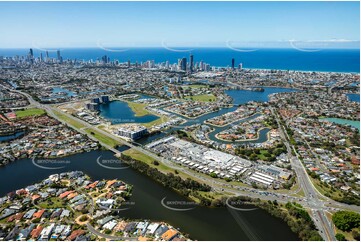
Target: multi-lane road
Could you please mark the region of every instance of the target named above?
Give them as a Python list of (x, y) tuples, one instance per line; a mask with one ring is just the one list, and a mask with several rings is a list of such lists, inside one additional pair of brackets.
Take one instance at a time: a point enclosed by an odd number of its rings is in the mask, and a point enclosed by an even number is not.
[(305, 168), (302, 163), (298, 157), (293, 155), (292, 151), (296, 151), (291, 149), (291, 144), (290, 144), (288, 135), (280, 121), (278, 116), (272, 108), (271, 110), (278, 124), (280, 132), (281, 137), (286, 145), (290, 162), (292, 167), (297, 175), (299, 184), (303, 190), (309, 204), (312, 210), (311, 217), (312, 217), (322, 236), (325, 240), (329, 240), (334, 241), (336, 240), (332, 224), (329, 220), (325, 213), (325, 203), (319, 199), (319, 193), (313, 185), (309, 177)]

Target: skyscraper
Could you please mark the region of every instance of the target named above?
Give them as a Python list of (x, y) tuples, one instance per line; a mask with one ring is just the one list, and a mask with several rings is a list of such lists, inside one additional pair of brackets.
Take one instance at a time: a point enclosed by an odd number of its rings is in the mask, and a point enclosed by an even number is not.
[(28, 56), (28, 61), (33, 64), (34, 60), (33, 51), (34, 50), (30, 48)]
[(187, 67), (187, 60), (184, 56), (181, 61), (181, 70), (186, 71)]
[(232, 68), (234, 71), (235, 64), (235, 60), (236, 59), (232, 58)]
[(190, 58), (190, 72), (193, 72), (194, 62), (193, 56), (191, 53)]
[(57, 50), (57, 59), (61, 64), (62, 60), (61, 55), (60, 53), (60, 50)]

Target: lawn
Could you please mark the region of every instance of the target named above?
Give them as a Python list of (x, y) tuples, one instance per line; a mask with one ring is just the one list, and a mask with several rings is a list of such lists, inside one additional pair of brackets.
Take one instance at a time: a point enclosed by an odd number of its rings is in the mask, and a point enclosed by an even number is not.
[(193, 84), (195, 85), (187, 85), (182, 87), (198, 88), (206, 88), (209, 86), (207, 85)]
[(129, 156), (136, 160), (141, 161), (151, 166), (152, 167), (156, 168), (160, 171), (164, 173), (174, 172), (172, 169), (165, 165), (160, 162), (159, 161), (159, 165), (154, 165), (153, 163), (154, 159), (151, 157), (138, 151), (134, 149), (129, 149), (123, 152), (124, 154)]
[(15, 112), (17, 117), (17, 118), (21, 118), (31, 116), (38, 116), (42, 115), (46, 113), (45, 110), (36, 108), (30, 108), (32, 109), (20, 110)]
[(67, 123), (72, 126), (79, 129), (85, 127), (84, 125), (77, 121), (57, 111), (53, 110), (53, 112), (58, 118), (59, 119), (66, 122)]
[(148, 114), (150, 114), (150, 112), (144, 108), (148, 105), (147, 104), (131, 102), (127, 101), (128, 105), (132, 110), (135, 114), (135, 116), (144, 116)]
[(148, 128), (152, 127), (153, 126), (161, 124), (168, 121), (168, 118), (165, 116), (161, 116), (161, 117), (151, 122), (145, 123), (140, 123), (144, 126)]
[[(312, 178), (310, 177), (313, 184), (318, 191), (322, 194), (326, 196), (331, 198), (332, 199), (339, 199), (343, 197), (343, 195), (340, 190), (338, 190), (332, 191), (332, 188), (328, 188), (321, 184), (321, 182), (317, 179)], [(330, 196), (327, 196), (328, 195)]]
[(217, 98), (212, 94), (202, 94), (204, 95), (188, 96), (187, 95), (186, 99), (190, 99), (194, 101), (207, 102), (212, 102), (216, 101)]
[(50, 199), (46, 199), (45, 201), (39, 203), (38, 206), (42, 208), (48, 209), (61, 208), (66, 207), (66, 202), (63, 205), (63, 201), (65, 201), (67, 200), (62, 200), (61, 198), (55, 197), (51, 197)]
[(100, 142), (112, 147), (114, 147), (118, 145), (121, 145), (121, 142), (118, 142), (118, 141), (111, 138), (95, 130), (90, 128), (85, 130), (87, 133), (95, 138), (100, 141)]
[(262, 160), (267, 160), (267, 158), (266, 154), (269, 154), (268, 150), (260, 150), (260, 154), (257, 154), (258, 158)]
[[(146, 108), (147, 104), (138, 103), (132, 102), (127, 102), (129, 106), (135, 114), (135, 116), (142, 116), (150, 114), (153, 114), (146, 110)], [(164, 116), (159, 116), (161, 117), (151, 122), (145, 123), (140, 123), (143, 125), (148, 128), (149, 128), (153, 126), (158, 125), (167, 121), (168, 121), (168, 118)], [(157, 116), (159, 115), (154, 114)]]

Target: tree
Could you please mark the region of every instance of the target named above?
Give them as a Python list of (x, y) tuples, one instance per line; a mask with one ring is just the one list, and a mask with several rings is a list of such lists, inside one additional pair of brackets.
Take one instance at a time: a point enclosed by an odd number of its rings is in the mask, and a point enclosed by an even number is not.
[(348, 211), (337, 211), (332, 217), (332, 219), (334, 223), (337, 228), (343, 231), (350, 231), (354, 228), (358, 228), (360, 225), (360, 219), (359, 214), (354, 212)]
[(346, 239), (344, 235), (340, 233), (337, 233), (335, 236), (338, 241), (346, 241)]
[(211, 175), (210, 176), (213, 178), (217, 178), (217, 174), (213, 172), (209, 174)]

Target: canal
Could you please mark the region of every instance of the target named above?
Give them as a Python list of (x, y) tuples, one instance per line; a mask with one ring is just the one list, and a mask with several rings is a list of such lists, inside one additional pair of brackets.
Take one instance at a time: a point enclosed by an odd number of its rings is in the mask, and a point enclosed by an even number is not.
[[(9, 192), (29, 185), (44, 179), (51, 174), (74, 170), (80, 170), (89, 175), (93, 180), (118, 178), (134, 186), (130, 205), (127, 205), (129, 209), (121, 212), (120, 216), (133, 219), (150, 219), (156, 221), (165, 221), (178, 228), (183, 232), (189, 234), (191, 239), (200, 240), (280, 240), (285, 241), (294, 240), (298, 240), (298, 238), (283, 221), (270, 215), (266, 212), (260, 209), (249, 211), (240, 211), (229, 208), (210, 208), (191, 205), (192, 210), (182, 211), (177, 211), (171, 210), (163, 206), (161, 202), (163, 200), (171, 202), (190, 202), (177, 193), (170, 189), (164, 187), (150, 178), (130, 168), (120, 169), (110, 169), (99, 165), (98, 162), (104, 160), (114, 160), (113, 152), (97, 150), (91, 152), (74, 155), (54, 160), (57, 162), (42, 163), (46, 168), (64, 166), (58, 169), (45, 169), (34, 165), (31, 159), (21, 159), (0, 168), (0, 197)], [(111, 168), (116, 168), (122, 165), (114, 162)]]

